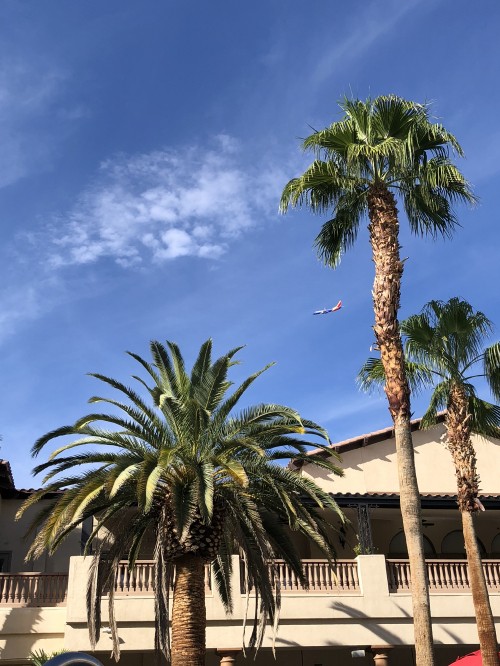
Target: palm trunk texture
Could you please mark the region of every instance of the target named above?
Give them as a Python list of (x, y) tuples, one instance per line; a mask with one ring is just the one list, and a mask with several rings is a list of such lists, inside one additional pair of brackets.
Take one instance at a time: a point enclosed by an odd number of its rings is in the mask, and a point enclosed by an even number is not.
[(451, 389), (446, 422), (448, 438), (448, 446), (454, 462), (457, 481), (457, 497), (462, 519), (463, 532), (469, 573), (469, 579), (474, 607), (483, 666), (500, 666), (495, 626), (483, 569), (481, 556), (477, 540), (474, 522), (474, 514), (479, 509), (476, 500), (479, 489), (479, 479), (476, 467), (476, 455), (471, 440), (470, 417), (468, 413), (468, 400), (463, 387), (455, 385)]
[(379, 348), (386, 379), (385, 389), (394, 425), (400, 494), (400, 503), (403, 525), (408, 551), (410, 568), (414, 625), (416, 666), (434, 666), (434, 652), (429, 598), (422, 533), (421, 505), (416, 473), (410, 421), (410, 392), (405, 372), (404, 355), (397, 315), (400, 304), (400, 292), (403, 263), (400, 259), (398, 234), (399, 230), (395, 197), (383, 186), (373, 186), (369, 193), (368, 200), (370, 224), (369, 228), (373, 259), (375, 266), (375, 276), (372, 295), (374, 304), (375, 322), (374, 331)]
[(176, 560), (176, 576), (174, 590), (172, 617), (172, 637), (171, 666), (205, 666), (206, 641), (205, 637), (206, 625), (205, 589), (204, 576), (204, 559), (194, 555), (186, 555)]

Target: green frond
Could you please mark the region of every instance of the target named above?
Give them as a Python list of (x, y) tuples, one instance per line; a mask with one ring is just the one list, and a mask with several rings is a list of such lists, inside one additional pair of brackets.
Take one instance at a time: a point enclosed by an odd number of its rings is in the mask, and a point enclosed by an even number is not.
[[(148, 373), (154, 381), (157, 386), (161, 385), (161, 381), (159, 376), (154, 367), (140, 356), (132, 352), (128, 351), (126, 353), (140, 364)], [(145, 386), (147, 385), (143, 382), (142, 382)], [(139, 377), (138, 380), (142, 381)]]
[(203, 384), (205, 375), (211, 366), (212, 340), (208, 339), (201, 347), (199, 353), (192, 370), (190, 383), (191, 385), (191, 391), (199, 386)]
[(292, 179), (284, 186), (279, 209), (284, 213), (291, 207), (305, 206), (314, 213), (327, 214), (330, 218), (316, 239), (316, 246), (321, 259), (328, 265), (334, 268), (338, 265), (341, 255), (353, 244), (361, 216), (367, 211), (366, 194), (374, 187), (384, 187), (402, 199), (411, 229), (415, 234), (449, 237), (459, 222), (454, 208), (460, 204), (473, 205), (476, 201), (469, 184), (450, 158), (450, 153), (461, 157), (463, 152), (456, 138), (441, 125), (430, 121), (428, 107), (390, 94), (367, 100), (345, 99), (339, 105), (344, 115), (324, 129), (313, 133), (302, 142), (304, 150), (313, 153), (315, 160), (302, 175)]
[(42, 448), (51, 440), (56, 438), (74, 434), (73, 426), (69, 425), (66, 425), (51, 431), (46, 434), (38, 439), (33, 446), (31, 450), (32, 457), (37, 457)]
[(361, 189), (355, 192), (349, 192), (338, 201), (334, 209), (334, 217), (323, 224), (321, 229), (314, 242), (314, 246), (320, 259), (324, 264), (333, 268), (337, 267), (342, 257), (354, 244), (357, 238), (361, 217), (366, 211), (366, 192)]
[(202, 518), (205, 524), (210, 524), (213, 515), (215, 487), (215, 469), (212, 461), (204, 461), (196, 466), (195, 470), (198, 477), (198, 482), (199, 486), (197, 496), (198, 494), (198, 506)]
[(185, 538), (197, 509), (199, 507), (198, 494), (199, 489), (198, 480), (191, 475), (189, 476), (184, 475), (178, 482), (172, 482), (170, 486), (172, 508), (177, 531), (181, 539)]
[(131, 451), (139, 451), (144, 450), (144, 447), (140, 447), (136, 441), (119, 433), (97, 429), (87, 429), (89, 436), (75, 440), (57, 449), (50, 454), (49, 460), (53, 461), (62, 453), (71, 449), (80, 447), (85, 445), (92, 444), (114, 447)]
[(434, 426), (437, 422), (438, 413), (446, 409), (448, 402), (448, 398), (450, 390), (450, 382), (446, 380), (437, 384), (434, 388), (427, 410), (421, 420), (421, 428), (424, 429)]
[(357, 139), (355, 125), (349, 120), (345, 120), (336, 122), (324, 130), (316, 132), (305, 139), (302, 145), (304, 151), (312, 151), (319, 159), (323, 155), (339, 155), (346, 156), (350, 146), (355, 143)]
[(167, 346), (170, 351), (174, 371), (176, 392), (181, 396), (187, 396), (189, 390), (190, 382), (189, 378), (185, 370), (184, 360), (177, 344), (171, 341), (167, 341)]
[[(50, 432), (35, 443), (35, 455), (52, 439), (70, 437), (34, 470), (45, 474), (44, 487), (25, 502), (18, 515), (38, 504), (40, 508), (32, 523), (33, 540), (29, 555), (35, 557), (46, 551), (52, 553), (75, 527), (91, 516), (94, 523), (87, 547), (95, 552), (88, 594), (88, 623), (92, 641), (98, 640), (100, 621), (100, 598), (105, 586), (109, 586), (110, 621), (116, 640), (116, 624), (113, 613), (113, 582), (120, 559), (128, 559), (132, 568), (148, 532), (156, 535), (155, 611), (157, 615), (156, 645), (168, 654), (169, 597), (176, 551), (196, 552), (200, 521), (210, 530), (222, 519), (222, 534), (214, 566), (215, 581), (225, 607), (230, 609), (231, 556), (237, 547), (245, 560), (249, 586), (255, 591), (257, 610), (252, 641), (259, 646), (267, 622), (276, 622), (279, 616), (279, 592), (270, 560), (278, 554), (283, 557), (299, 578), (303, 575), (290, 529), (312, 539), (327, 558), (333, 558), (332, 529), (319, 512), (339, 512), (334, 500), (310, 479), (281, 466), (292, 458), (317, 465), (330, 474), (342, 475), (326, 430), (289, 407), (277, 404), (255, 405), (236, 411), (241, 396), (270, 365), (248, 377), (234, 390), (228, 376), (240, 346), (211, 362), (212, 341), (204, 342), (188, 377), (180, 350), (174, 343), (151, 342), (153, 364), (132, 353), (148, 380), (133, 376), (144, 390), (140, 395), (120, 381), (98, 374), (93, 375), (119, 394), (119, 399), (95, 397), (90, 400), (109, 406), (110, 410), (87, 414), (71, 425)], [(313, 460), (306, 455), (312, 445), (326, 451), (326, 456)], [(170, 537), (176, 542), (172, 551), (167, 545)], [(55, 498), (47, 502), (47, 493)]]
[(126, 413), (133, 413), (137, 415), (132, 417), (139, 421), (142, 419), (141, 413), (154, 424), (157, 420), (156, 412), (147, 405), (137, 393), (120, 382), (95, 373), (90, 375), (110, 385), (116, 390), (120, 391), (125, 394), (134, 405), (136, 409), (119, 401), (97, 396), (93, 396), (89, 399), (89, 403), (103, 402), (114, 406)]
[(425, 313), (410, 316), (400, 323), (400, 329), (405, 341), (405, 352), (407, 356), (413, 359), (420, 359), (422, 354), (424, 358), (427, 358), (433, 342), (434, 336), (434, 329)]
[(225, 533), (218, 555), (212, 564), (213, 574), (217, 590), (222, 603), (227, 614), (232, 614), (233, 610), (233, 603), (231, 591), (232, 564), (233, 544), (231, 538)]
[(166, 349), (159, 341), (151, 341), (150, 346), (151, 354), (156, 368), (159, 372), (161, 377), (161, 382), (158, 383), (158, 386), (173, 392), (176, 382), (175, 374), (172, 362)]
[(75, 422), (74, 427), (74, 434), (81, 432), (85, 432), (87, 426), (93, 423), (105, 423), (113, 425), (129, 435), (138, 439), (147, 441), (150, 437), (155, 437), (158, 431), (161, 431), (163, 425), (160, 420), (156, 418), (153, 422), (142, 412), (112, 399), (93, 399), (93, 402), (104, 402), (118, 407), (128, 415), (132, 420), (127, 420), (115, 414), (97, 413), (88, 414)]
[(124, 484), (129, 483), (131, 479), (136, 473), (140, 468), (141, 462), (126, 466), (118, 475), (115, 479), (110, 491), (109, 495), (111, 500), (118, 493), (120, 489)]
[(263, 368), (250, 376), (236, 389), (231, 394), (225, 401), (219, 404), (214, 414), (214, 422), (219, 423), (223, 423), (227, 418), (235, 407), (245, 392), (258, 377), (265, 372), (275, 364), (274, 362), (268, 364)]
[(248, 478), (244, 466), (239, 461), (234, 459), (224, 460), (217, 460), (220, 473), (229, 477), (233, 480), (234, 483), (242, 487), (248, 487)]
[(284, 214), (290, 205), (294, 207), (305, 205), (315, 213), (321, 214), (337, 207), (340, 200), (347, 195), (353, 195), (361, 193), (366, 190), (368, 183), (363, 180), (351, 176), (340, 170), (334, 162), (315, 160), (301, 177), (292, 179), (285, 187), (281, 199), (280, 209)]
[(76, 523), (80, 520), (88, 506), (92, 503), (103, 493), (105, 486), (105, 480), (98, 483), (97, 487), (86, 493), (82, 499), (78, 498), (78, 502), (77, 506), (73, 508), (72, 513), (72, 517), (71, 522)]
[(361, 390), (370, 393), (378, 389), (382, 389), (385, 384), (385, 373), (382, 362), (380, 358), (368, 358), (358, 373), (356, 381)]
[(475, 396), (469, 396), (469, 412), (471, 416), (471, 424), (473, 432), (482, 436), (500, 438), (500, 406), (491, 403), (480, 399)]
[(205, 397), (204, 408), (211, 413), (216, 410), (225, 395), (231, 384), (226, 380), (231, 361), (231, 357), (226, 355), (216, 360), (205, 377)]
[(384, 137), (385, 136), (393, 138), (403, 142), (408, 141), (412, 136), (415, 127), (426, 121), (426, 110), (424, 106), (409, 101), (392, 95), (388, 96), (381, 96), (374, 100), (371, 125), (376, 136)]
[(151, 509), (156, 492), (158, 487), (158, 483), (161, 477), (165, 470), (162, 465), (157, 465), (151, 472), (149, 475), (146, 483), (145, 492), (144, 513), (148, 513)]
[[(357, 376), (357, 381), (358, 385), (362, 391), (370, 393), (376, 390), (381, 390), (385, 385), (385, 373), (382, 362), (380, 358), (369, 358), (362, 367)], [(433, 385), (434, 375), (432, 370), (422, 363), (411, 361), (407, 357), (405, 361), (405, 374), (412, 393), (416, 394)]]
[(484, 375), (486, 378), (493, 396), (494, 396), (496, 400), (500, 400), (500, 342), (496, 342), (484, 350)]

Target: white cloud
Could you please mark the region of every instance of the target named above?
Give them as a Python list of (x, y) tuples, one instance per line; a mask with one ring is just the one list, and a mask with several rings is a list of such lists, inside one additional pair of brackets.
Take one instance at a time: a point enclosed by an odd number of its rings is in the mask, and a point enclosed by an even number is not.
[(216, 259), (225, 252), (230, 242), (265, 216), (276, 213), (280, 190), (286, 180), (285, 175), (272, 165), (246, 167), (238, 143), (231, 136), (221, 135), (215, 138), (213, 147), (204, 150), (196, 146), (176, 150), (166, 149), (135, 156), (120, 155), (103, 163), (95, 181), (79, 198), (72, 210), (52, 222), (50, 226), (50, 249), (48, 261), (52, 267), (93, 263), (108, 257), (124, 267), (138, 264), (147, 259), (158, 262), (189, 256)]

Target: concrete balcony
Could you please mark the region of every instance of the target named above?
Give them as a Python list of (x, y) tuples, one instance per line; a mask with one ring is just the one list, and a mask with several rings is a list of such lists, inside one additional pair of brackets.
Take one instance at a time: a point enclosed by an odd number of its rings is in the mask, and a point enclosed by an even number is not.
[[(303, 559), (303, 565), (308, 587), (303, 586), (283, 560), (275, 560), (274, 565), (274, 574), (282, 595), (327, 595), (361, 594), (357, 560), (337, 560), (332, 568), (326, 560)], [(19, 607), (45, 607), (66, 605), (68, 581), (68, 573), (0, 573), (0, 606)], [(470, 589), (467, 561), (463, 560), (426, 559), (430, 593), (468, 593)], [(127, 561), (120, 563), (115, 582), (115, 596), (141, 596), (146, 597), (154, 595), (154, 563), (150, 560), (138, 560), (134, 570), (130, 572)], [(390, 593), (411, 594), (409, 560), (397, 559), (387, 559), (387, 574)], [(500, 560), (484, 560), (483, 565), (488, 589), (491, 594), (500, 594)], [(207, 564), (205, 568), (205, 596), (212, 596), (211, 566)], [(246, 594), (243, 563), (240, 561), (240, 594)]]
[[(304, 567), (310, 590), (304, 590), (284, 563), (278, 562), (277, 572), (282, 596), (279, 631), (275, 643), (278, 648), (314, 648), (387, 644), (397, 646), (411, 645), (413, 641), (412, 605), (407, 560), (387, 560), (383, 555), (367, 555), (348, 561), (338, 561), (332, 571), (322, 560), (304, 560)], [(435, 641), (439, 645), (476, 644), (477, 640), (473, 606), (466, 573), (466, 563), (462, 560), (429, 560), (428, 565)], [(151, 562), (141, 562), (132, 575), (125, 565), (120, 570), (116, 583), (115, 610), (122, 650), (151, 650), (154, 636), (153, 571)], [(233, 615), (227, 616), (216, 594), (211, 572), (206, 568), (207, 648), (241, 647), (243, 638), (242, 626), (245, 615), (251, 619), (254, 613), (254, 597), (251, 590), (245, 593), (244, 577), (239, 558), (235, 556), (233, 562)], [(89, 650), (85, 602), (85, 592), (90, 560), (72, 557), (69, 576), (65, 639), (65, 645), (72, 649)], [(500, 619), (499, 560), (485, 562), (495, 618)], [(110, 638), (104, 632), (97, 647), (97, 651), (110, 651)], [(272, 643), (272, 630), (268, 630), (264, 645), (269, 648)], [(107, 601), (103, 598), (102, 617), (105, 625), (107, 616)]]
[(26, 573), (10, 573), (0, 574), (0, 660), (8, 664), (27, 663), (27, 657), (32, 650), (42, 649), (49, 653), (63, 648), (66, 625), (66, 603), (68, 580), (68, 574), (62, 573), (49, 574), (28, 572)]
[[(275, 646), (290, 655), (298, 650), (309, 650), (311, 656), (318, 650), (339, 650), (349, 656), (349, 649), (360, 646), (391, 645), (402, 660), (402, 649), (413, 644), (412, 604), (408, 560), (386, 558), (382, 555), (369, 555), (350, 560), (338, 560), (332, 569), (325, 560), (303, 560), (304, 570), (309, 586), (305, 590), (284, 561), (277, 561), (274, 570), (282, 595), (279, 629)], [(33, 649), (57, 650), (63, 648), (90, 651), (85, 601), (90, 558), (72, 557), (68, 574), (9, 573), (0, 575), (0, 660), (13, 663)], [(457, 646), (478, 644), (466, 561), (433, 559), (427, 562), (435, 640), (438, 647), (455, 651)], [(121, 564), (115, 582), (115, 608), (122, 653), (151, 653), (154, 640), (154, 564), (150, 561), (139, 561), (134, 571), (130, 572), (126, 563)], [(246, 591), (244, 569), (238, 557), (233, 556), (233, 614), (227, 617), (215, 591), (215, 585), (210, 567), (205, 568), (205, 598), (207, 610), (207, 647), (213, 655), (216, 648), (240, 648), (243, 641), (243, 619), (253, 617), (255, 600), (252, 590)], [(500, 620), (500, 560), (484, 560), (484, 565), (494, 616)], [(103, 631), (96, 650), (102, 657), (111, 650), (110, 635)], [(102, 600), (103, 628), (107, 623), (107, 597)], [(272, 646), (273, 633), (269, 627), (263, 648)]]

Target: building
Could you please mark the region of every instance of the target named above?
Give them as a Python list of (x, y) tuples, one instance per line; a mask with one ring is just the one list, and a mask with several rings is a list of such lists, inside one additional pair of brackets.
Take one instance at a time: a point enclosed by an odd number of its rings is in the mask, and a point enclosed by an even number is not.
[[(334, 495), (352, 523), (339, 536), (335, 575), (307, 542), (300, 544), (311, 589), (303, 591), (283, 564), (280, 568), (282, 603), (279, 631), (276, 640), (276, 662), (271, 653), (272, 635), (269, 631), (256, 663), (282, 666), (342, 666), (367, 664), (409, 666), (414, 665), (412, 614), (409, 573), (400, 513), (394, 439), (391, 427), (333, 445), (341, 455), (344, 478), (332, 478), (314, 464), (314, 457), (298, 471), (309, 476)], [(25, 664), (30, 650), (43, 648), (47, 653), (61, 648), (90, 651), (85, 608), (86, 578), (90, 560), (80, 555), (87, 527), (71, 535), (56, 555), (27, 565), (22, 560), (29, 544), (21, 538), (30, 519), (14, 522), (15, 511), (32, 490), (16, 490), (8, 462), (0, 462), (0, 660), (8, 664)], [(417, 421), (413, 423), (417, 472), (422, 499), (424, 532), (438, 666), (445, 666), (459, 656), (476, 649), (478, 643), (455, 492), (456, 487), (451, 458), (442, 441), (445, 427), (441, 424), (422, 432)], [(116, 613), (124, 666), (144, 666), (152, 656), (154, 625), (151, 561), (142, 560), (131, 577), (125, 565), (116, 580)], [(498, 477), (500, 466), (500, 441), (475, 437), (484, 511), (477, 516), (477, 528), (494, 616), (500, 622), (500, 497)], [(209, 566), (206, 574), (207, 632), (207, 665), (246, 663), (240, 651), (246, 600), (238, 557), (234, 556), (234, 615), (228, 618), (214, 591)], [(108, 634), (103, 631), (94, 655), (108, 665), (111, 642)], [(353, 662), (351, 651), (365, 649), (367, 654)], [(108, 616), (103, 600), (103, 621)]]

